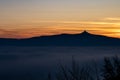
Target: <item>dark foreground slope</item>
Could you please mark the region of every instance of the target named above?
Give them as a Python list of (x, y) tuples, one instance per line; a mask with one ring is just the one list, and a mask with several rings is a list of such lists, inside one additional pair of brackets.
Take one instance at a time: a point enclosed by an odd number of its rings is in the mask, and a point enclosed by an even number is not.
[(65, 34), (57, 35), (49, 36), (35, 37), (27, 39), (18, 39), (20, 40), (16, 39), (0, 39), (0, 46), (120, 46), (120, 39), (117, 38), (113, 38), (104, 36), (91, 34), (85, 31), (83, 33), (77, 34)]

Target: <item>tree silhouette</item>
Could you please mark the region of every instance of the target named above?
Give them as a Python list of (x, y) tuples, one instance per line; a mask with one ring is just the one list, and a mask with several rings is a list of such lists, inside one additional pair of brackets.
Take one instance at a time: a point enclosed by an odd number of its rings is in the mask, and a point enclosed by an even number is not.
[[(83, 66), (80, 67), (76, 60), (73, 58), (72, 57), (72, 62), (71, 66), (67, 67), (60, 64), (59, 70), (58, 71), (55, 77), (53, 78), (52, 78), (50, 73), (48, 76), (48, 80), (120, 80), (120, 60), (117, 56), (110, 58), (108, 57), (106, 57), (105, 56), (103, 65), (102, 67), (102, 71), (99, 65), (99, 68), (96, 63), (91, 67), (87, 65)], [(102, 76), (98, 76), (100, 75), (101, 72), (102, 74)]]
[(103, 74), (102, 73), (103, 79), (104, 80), (120, 80), (120, 59), (119, 61), (118, 57), (108, 58), (106, 57), (104, 60), (104, 64), (102, 72)]
[(120, 61), (118, 57), (116, 56), (117, 57), (113, 57), (113, 61), (115, 74), (115, 80), (120, 80)]
[(61, 65), (59, 70), (61, 70), (57, 73), (56, 78), (58, 80), (95, 80), (92, 74), (90, 73), (92, 72), (91, 69), (92, 71), (91, 67), (87, 66), (80, 67), (78, 63), (73, 59), (72, 60), (72, 64), (69, 68), (67, 67), (63, 67), (65, 66)]

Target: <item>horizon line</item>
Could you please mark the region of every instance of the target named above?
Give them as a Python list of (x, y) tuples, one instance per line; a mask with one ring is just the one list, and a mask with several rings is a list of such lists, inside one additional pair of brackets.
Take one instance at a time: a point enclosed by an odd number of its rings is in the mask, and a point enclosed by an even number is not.
[(41, 37), (49, 37), (54, 36), (67, 35), (79, 35), (85, 32), (92, 35), (102, 36), (112, 38), (120, 39), (119, 37), (116, 37), (104, 35), (100, 34), (95, 34), (88, 31), (90, 30), (83, 30), (82, 32), (78, 33), (64, 33), (52, 34), (45, 35), (35, 36), (23, 38), (14, 38), (10, 37), (12, 38), (8, 37), (9, 38), (5, 37), (7, 38), (2, 37), (4, 38), (0, 37), (0, 39), (13, 39), (20, 40), (25, 39), (29, 39)]

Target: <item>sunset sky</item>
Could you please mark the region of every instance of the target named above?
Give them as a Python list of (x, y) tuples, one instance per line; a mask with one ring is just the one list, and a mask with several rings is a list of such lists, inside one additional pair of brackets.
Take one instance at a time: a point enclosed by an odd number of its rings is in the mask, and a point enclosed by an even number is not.
[(35, 36), (50, 35), (58, 34), (67, 33), (73, 34), (83, 32), (81, 31), (86, 30), (90, 32), (91, 33), (103, 35), (120, 38), (120, 0), (0, 0), (0, 37), (3, 38), (27, 38)]

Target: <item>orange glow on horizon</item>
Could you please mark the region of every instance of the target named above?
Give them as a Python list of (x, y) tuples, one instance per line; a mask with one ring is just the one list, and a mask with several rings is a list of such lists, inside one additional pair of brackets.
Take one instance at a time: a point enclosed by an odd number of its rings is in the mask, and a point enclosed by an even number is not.
[(27, 38), (39, 36), (49, 35), (64, 34), (62, 33), (75, 34), (80, 33), (85, 30), (89, 31), (89, 32), (94, 34), (103, 35), (107, 36), (120, 38), (120, 9), (119, 11), (120, 5), (120, 0), (0, 0), (0, 38)]
[[(104, 21), (37, 21), (25, 23), (20, 23), (15, 25), (14, 23), (10, 25), (3, 25), (5, 26), (9, 26), (9, 29), (5, 29), (4, 27), (0, 29), (0, 37), (5, 38), (28, 38), (38, 36), (50, 35), (63, 34), (61, 33), (75, 34), (80, 33), (85, 30), (89, 31), (89, 32), (94, 34), (103, 35), (107, 36), (120, 38), (120, 22), (114, 22), (106, 21), (102, 20)], [(19, 28), (16, 28), (16, 26), (19, 26)], [(110, 18), (110, 20), (112, 19), (114, 18)], [(108, 17), (107, 19), (109, 19)], [(117, 20), (119, 20), (118, 18)]]
[[(19, 38), (17, 39), (24, 38), (29, 38), (39, 36), (54, 35), (66, 33), (71, 34), (76, 34), (80, 33), (85, 30), (86, 30), (91, 33), (101, 35), (112, 37), (120, 38), (120, 29), (119, 25), (116, 25), (120, 23), (116, 23), (112, 24), (114, 23), (109, 24), (105, 22), (101, 23), (102, 22), (71, 22), (70, 24), (70, 21), (67, 21), (62, 23), (62, 21), (60, 22), (56, 25), (56, 23), (52, 24), (51, 26), (39, 28), (39, 27), (41, 23), (36, 25), (35, 24), (31, 25), (21, 25), (25, 27), (24, 28), (14, 29), (10, 29), (8, 30), (4, 29), (0, 29), (0, 37), (3, 38)], [(108, 28), (109, 27), (106, 26), (113, 26)], [(33, 25), (34, 27), (34, 28), (32, 27)], [(45, 24), (44, 26), (46, 26)]]

